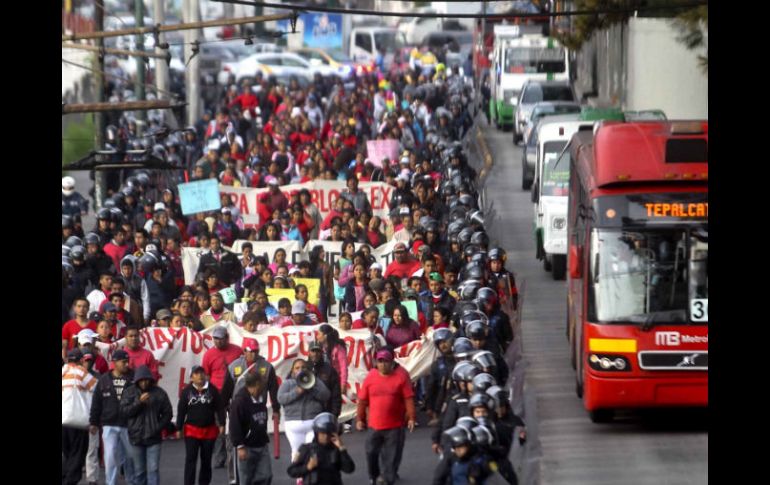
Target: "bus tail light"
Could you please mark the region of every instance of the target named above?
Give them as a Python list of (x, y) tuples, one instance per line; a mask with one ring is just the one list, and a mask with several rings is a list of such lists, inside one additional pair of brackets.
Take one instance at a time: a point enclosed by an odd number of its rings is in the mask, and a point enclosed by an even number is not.
[(582, 249), (579, 245), (571, 244), (569, 250), (569, 269), (570, 277), (574, 279), (578, 279), (582, 277)]

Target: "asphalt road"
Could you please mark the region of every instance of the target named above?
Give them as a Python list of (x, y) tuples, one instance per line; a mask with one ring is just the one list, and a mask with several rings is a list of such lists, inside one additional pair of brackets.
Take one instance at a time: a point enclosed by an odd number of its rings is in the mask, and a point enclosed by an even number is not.
[(521, 328), (523, 351), (522, 368), (526, 369), (525, 399), (527, 403), (525, 416), (530, 436), (528, 465), (532, 468), (527, 483), (556, 484), (703, 484), (708, 482), (708, 437), (705, 413), (691, 410), (622, 414), (611, 424), (593, 424), (575, 393), (574, 372), (569, 361), (568, 343), (565, 336), (566, 304), (566, 285), (564, 281), (554, 281), (536, 258), (532, 233), (533, 210), (529, 192), (521, 189), (522, 148), (513, 146), (511, 131), (502, 132), (479, 121), (494, 161), (494, 166), (485, 184), (486, 197), (492, 204), (499, 220), (486, 226), (493, 228), (491, 236), (508, 252), (508, 269), (515, 271), (519, 287), (525, 286)]

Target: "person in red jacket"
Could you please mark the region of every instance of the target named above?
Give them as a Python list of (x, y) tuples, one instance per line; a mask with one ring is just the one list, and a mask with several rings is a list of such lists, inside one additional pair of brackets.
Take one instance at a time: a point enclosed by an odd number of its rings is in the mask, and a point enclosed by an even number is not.
[[(203, 357), (201, 364), (205, 372), (209, 377), (210, 384), (216, 387), (221, 392), (224, 385), (229, 365), (243, 354), (242, 347), (229, 343), (227, 330), (225, 326), (217, 325), (212, 332), (215, 346), (206, 351)], [(224, 468), (226, 457), (226, 449), (224, 435), (220, 435), (215, 446), (215, 468)]]
[[(372, 484), (381, 473), (388, 485), (395, 483), (399, 460), (398, 448), (402, 446), (405, 434), (404, 417), (407, 416), (407, 426), (410, 432), (414, 430), (416, 419), (416, 412), (413, 398), (414, 394), (409, 374), (394, 362), (394, 351), (386, 346), (375, 353), (376, 368), (369, 371), (358, 394), (356, 429), (360, 431), (368, 430), (365, 446), (368, 472)], [(380, 471), (380, 458), (384, 469)]]
[(237, 104), (240, 105), (241, 111), (249, 111), (252, 118), (256, 118), (256, 109), (259, 104), (258, 98), (253, 93), (250, 83), (248, 81), (244, 83), (241, 94), (228, 103), (228, 107), (231, 108)]
[(420, 268), (421, 264), (408, 253), (406, 246), (403, 242), (399, 242), (394, 247), (395, 260), (388, 265), (383, 277), (387, 278), (392, 275), (401, 279), (408, 278), (416, 271)]
[(103, 250), (112, 260), (115, 268), (120, 268), (120, 263), (123, 257), (127, 254), (129, 247), (126, 242), (126, 233), (120, 226), (116, 231), (111, 241), (104, 245)]
[(135, 370), (142, 366), (147, 366), (150, 370), (156, 382), (160, 380), (161, 376), (158, 370), (158, 362), (152, 353), (141, 345), (140, 333), (140, 328), (136, 326), (132, 326), (127, 329), (125, 337), (125, 346), (124, 350), (128, 353), (129, 359), (129, 368)]

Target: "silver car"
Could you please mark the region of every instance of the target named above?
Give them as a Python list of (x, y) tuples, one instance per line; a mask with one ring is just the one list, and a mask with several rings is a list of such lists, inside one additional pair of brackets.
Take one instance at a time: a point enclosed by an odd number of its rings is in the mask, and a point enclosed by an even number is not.
[(569, 81), (526, 81), (522, 87), (518, 100), (514, 116), (513, 139), (516, 144), (523, 139), (524, 131), (526, 127), (533, 109), (536, 104), (544, 101), (566, 101), (575, 102), (577, 99), (573, 87)]

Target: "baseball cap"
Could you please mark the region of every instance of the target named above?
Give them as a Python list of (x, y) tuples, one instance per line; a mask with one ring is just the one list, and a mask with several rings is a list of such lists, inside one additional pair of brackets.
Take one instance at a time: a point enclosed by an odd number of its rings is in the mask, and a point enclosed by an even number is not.
[(231, 214), (232, 212), (230, 208), (228, 207), (222, 207), (221, 212), (223, 214)]
[(113, 312), (117, 311), (117, 308), (113, 303), (109, 302), (104, 304), (103, 309), (102, 307), (103, 312)]
[(315, 350), (322, 350), (322, 346), (321, 343), (314, 339), (315, 340), (310, 341), (308, 348), (310, 351)]
[(244, 338), (242, 342), (241, 346), (244, 351), (259, 351), (260, 346), (257, 340), (252, 338)]
[(369, 269), (372, 270), (372, 269), (381, 270), (383, 269), (381, 264), (380, 264), (376, 262), (370, 265)]
[(409, 215), (410, 213), (410, 209), (407, 207), (401, 207), (399, 210), (399, 214), (402, 215)]
[(221, 339), (223, 338), (227, 338), (228, 334), (228, 333), (226, 328), (220, 325), (215, 328), (212, 332), (212, 337)]
[(305, 315), (305, 310), (306, 310), (304, 302), (298, 300), (293, 303), (292, 308), (292, 315), (299, 314)]
[(393, 251), (395, 252), (399, 252), (406, 251), (407, 249), (406, 245), (402, 242), (398, 242), (394, 247)]
[(80, 331), (77, 335), (78, 340), (78, 344), (93, 343), (95, 333), (90, 329), (85, 329)]
[(277, 186), (279, 185), (278, 181), (276, 179), (272, 179), (268, 181), (268, 185), (272, 185)]
[(429, 276), (429, 279), (433, 281), (443, 282), (444, 281), (442, 276), (440, 273), (436, 272), (432, 272)]
[(118, 349), (113, 352), (111, 357), (111, 361), (129, 360), (129, 356), (127, 352), (126, 351), (122, 349)]
[(409, 287), (404, 290), (404, 297), (407, 298), (417, 298), (418, 296), (417, 292), (413, 289), (413, 288)]
[(291, 268), (288, 272), (289, 275), (297, 274), (300, 273), (300, 269), (299, 268), (295, 266), (296, 267)]
[(79, 348), (75, 348), (68, 351), (67, 356), (67, 361), (78, 361), (83, 358), (82, 357), (82, 353)]
[(280, 213), (280, 219), (290, 219), (291, 217), (290, 213), (288, 211), (284, 211)]
[(376, 352), (375, 356), (375, 360), (379, 360), (381, 359), (385, 360), (392, 361), (394, 360), (394, 356), (392, 352), (390, 350), (386, 349), (381, 349)]
[(172, 312), (167, 309), (164, 308), (157, 311), (156, 315), (156, 319), (159, 320), (172, 317)]
[(158, 211), (165, 211), (166, 209), (166, 207), (164, 203), (162, 202), (156, 202), (154, 205), (154, 206), (153, 210), (157, 212)]

